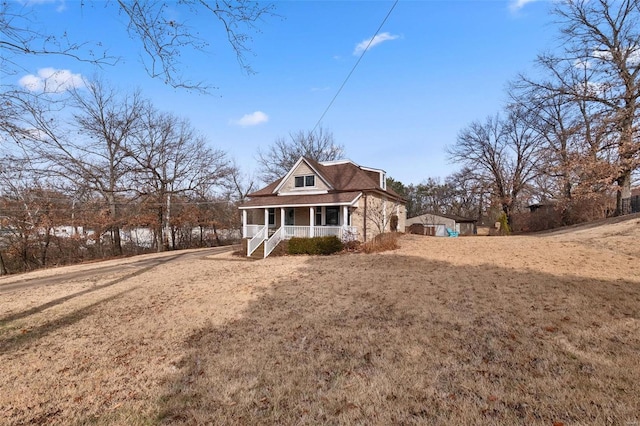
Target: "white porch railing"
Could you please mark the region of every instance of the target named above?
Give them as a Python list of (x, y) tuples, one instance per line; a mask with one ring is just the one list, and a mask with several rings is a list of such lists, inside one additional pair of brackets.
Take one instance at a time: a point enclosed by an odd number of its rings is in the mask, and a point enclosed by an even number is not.
[[(316, 226), (312, 228), (314, 229), (313, 237), (318, 237), (335, 236), (344, 241), (349, 241), (357, 239), (357, 228), (349, 226)], [(283, 239), (289, 239), (294, 237), (299, 238), (307, 238), (311, 236), (311, 227), (307, 226), (285, 226), (284, 229)]]
[(246, 235), (242, 236), (245, 238), (252, 238), (265, 226), (263, 225), (251, 225), (247, 224), (246, 227)]
[(252, 239), (248, 241), (247, 246), (247, 256), (249, 257), (260, 245), (267, 237), (267, 232), (268, 226), (263, 225), (259, 231), (254, 235)]
[(298, 238), (308, 238), (310, 235), (310, 227), (306, 226), (290, 226), (288, 225), (284, 227), (284, 233), (283, 238), (288, 239), (295, 237)]
[(273, 250), (283, 239), (283, 229), (282, 227), (278, 229), (277, 229), (275, 233), (267, 240), (265, 241), (264, 252), (264, 258), (266, 258)]

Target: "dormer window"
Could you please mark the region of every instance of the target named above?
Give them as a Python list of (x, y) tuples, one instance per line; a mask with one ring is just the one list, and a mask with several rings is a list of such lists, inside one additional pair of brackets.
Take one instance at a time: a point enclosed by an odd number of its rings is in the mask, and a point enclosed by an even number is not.
[(310, 187), (314, 187), (315, 185), (315, 176), (313, 175), (309, 175), (305, 176), (296, 176), (295, 179), (295, 187), (297, 188)]

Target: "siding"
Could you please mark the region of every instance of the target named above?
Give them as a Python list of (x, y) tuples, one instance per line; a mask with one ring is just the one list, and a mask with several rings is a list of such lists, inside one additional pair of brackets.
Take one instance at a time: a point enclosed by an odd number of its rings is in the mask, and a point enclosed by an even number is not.
[[(300, 192), (302, 193), (306, 190), (314, 191), (323, 190), (329, 190), (328, 186), (318, 177), (306, 163), (301, 162), (291, 175), (283, 184), (280, 190), (280, 193), (285, 192)], [(309, 175), (315, 175), (315, 187), (297, 188), (295, 186), (295, 176), (306, 176)]]
[[(366, 198), (367, 206), (367, 229), (366, 240), (369, 241), (381, 232), (390, 232), (390, 217), (394, 214), (398, 214), (398, 231), (404, 231), (406, 223), (406, 207), (393, 201), (385, 200), (377, 195), (367, 194)], [(364, 222), (365, 198), (364, 196), (359, 199), (356, 210), (352, 213), (352, 225), (358, 227), (358, 236), (361, 241), (365, 241), (364, 230)], [(385, 209), (384, 204), (386, 204), (386, 219), (384, 216)]]

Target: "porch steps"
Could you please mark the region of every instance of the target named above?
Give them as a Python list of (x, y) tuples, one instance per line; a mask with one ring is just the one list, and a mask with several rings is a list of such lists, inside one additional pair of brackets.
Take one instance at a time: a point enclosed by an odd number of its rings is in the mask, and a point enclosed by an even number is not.
[(265, 243), (263, 242), (262, 242), (251, 255), (250, 258), (255, 259), (263, 259), (264, 257), (264, 247)]

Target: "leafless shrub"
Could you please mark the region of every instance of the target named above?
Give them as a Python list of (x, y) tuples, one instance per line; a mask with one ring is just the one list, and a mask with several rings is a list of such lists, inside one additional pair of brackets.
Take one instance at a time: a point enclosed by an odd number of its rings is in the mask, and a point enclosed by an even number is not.
[(361, 248), (364, 253), (375, 253), (398, 249), (400, 247), (398, 242), (399, 234), (397, 233), (382, 233), (377, 235), (373, 239), (362, 244)]

